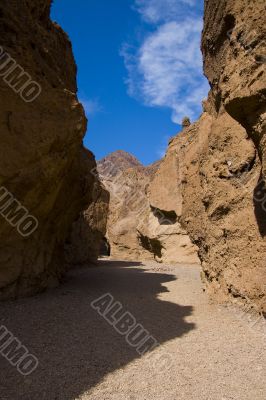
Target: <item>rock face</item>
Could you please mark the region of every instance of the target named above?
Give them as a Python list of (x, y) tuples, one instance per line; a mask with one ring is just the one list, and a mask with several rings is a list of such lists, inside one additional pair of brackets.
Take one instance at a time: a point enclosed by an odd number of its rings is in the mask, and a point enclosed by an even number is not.
[(150, 181), (149, 169), (144, 168), (136, 158), (126, 152), (120, 150), (112, 153), (97, 163), (100, 177), (104, 185), (110, 193), (110, 206), (107, 227), (107, 238), (110, 245), (111, 252), (111, 256), (118, 259), (131, 260), (152, 259), (151, 253), (143, 248), (139, 240), (138, 229), (139, 222), (149, 207), (149, 205), (146, 193), (146, 189)]
[[(91, 189), (92, 197), (91, 203), (87, 209), (81, 212), (79, 217), (73, 224), (70, 236), (68, 238), (65, 245), (67, 263), (70, 269), (74, 266), (86, 266), (96, 262), (101, 252), (101, 247), (106, 235), (107, 220), (109, 208), (110, 194), (99, 181), (97, 169), (95, 162), (93, 170), (89, 171), (95, 178)], [(88, 157), (93, 159), (94, 157), (92, 153), (88, 151)]]
[[(77, 100), (76, 69), (69, 39), (59, 26), (50, 20), (50, 0), (18, 0), (14, 1), (2, 0), (0, 7), (0, 28), (1, 38), (0, 59), (0, 127), (1, 133), (0, 188), (0, 298), (7, 298), (34, 293), (57, 283), (64, 269), (64, 242), (70, 231), (73, 222), (86, 207), (94, 202), (96, 177), (89, 173), (95, 166), (94, 158), (83, 149), (82, 141), (86, 128), (86, 120), (82, 106)], [(23, 223), (26, 217), (28, 224)], [(30, 233), (32, 226), (35, 232)]]
[(246, 303), (260, 311), (266, 311), (265, 297), (266, 277), (265, 259), (266, 255), (266, 228), (265, 147), (266, 100), (265, 51), (265, 2), (257, 0), (252, 2), (243, 0), (205, 0), (205, 20), (202, 44), (204, 59), (204, 69), (211, 86), (208, 102), (204, 103), (205, 111), (197, 123), (185, 129), (176, 142), (181, 174), (183, 205), (181, 221), (183, 226), (189, 233), (194, 243), (198, 245), (203, 267), (203, 276), (209, 291), (214, 298), (220, 300), (232, 300)]
[(99, 171), (101, 175), (105, 176), (111, 179), (113, 177), (117, 176), (122, 172), (128, 169), (138, 167), (142, 167), (142, 165), (136, 157), (125, 151), (122, 150), (118, 150), (112, 153), (111, 153), (98, 162), (97, 166)]
[(197, 246), (193, 245), (187, 233), (182, 227), (180, 223), (182, 208), (182, 199), (180, 187), (180, 181), (177, 151), (175, 144), (175, 139), (171, 139), (168, 150), (151, 181), (147, 191), (149, 203), (149, 207), (146, 216), (139, 227), (142, 242), (145, 247), (151, 249), (155, 256), (155, 258), (158, 262), (173, 263), (199, 263), (197, 252)]
[(110, 155), (98, 163), (98, 167), (101, 179), (111, 195), (108, 223), (108, 239), (110, 244), (112, 257), (127, 260), (150, 260), (154, 259), (159, 262), (176, 263), (180, 262), (189, 263), (198, 263), (197, 248), (191, 242), (188, 236), (178, 221), (180, 214), (182, 199), (180, 195), (180, 204), (172, 191), (171, 184), (177, 180), (175, 164), (176, 156), (169, 151), (164, 163), (158, 162), (146, 167), (142, 165), (133, 157), (127, 153), (120, 151), (110, 154)]

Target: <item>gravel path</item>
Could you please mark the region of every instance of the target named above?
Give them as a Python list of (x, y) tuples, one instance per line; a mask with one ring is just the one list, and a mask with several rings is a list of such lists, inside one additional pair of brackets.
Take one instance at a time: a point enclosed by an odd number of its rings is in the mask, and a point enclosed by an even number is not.
[[(0, 304), (0, 325), (5, 325), (39, 360), (39, 367), (30, 376), (23, 376), (0, 355), (0, 400), (183, 400), (265, 400), (265, 337), (258, 328), (260, 324), (230, 307), (224, 307), (209, 304), (207, 296), (202, 292), (199, 266), (168, 266), (128, 262), (100, 261), (100, 266), (71, 272), (63, 286), (32, 298)], [(142, 357), (126, 342), (125, 337), (120, 335), (91, 307), (90, 302), (108, 292), (123, 305), (123, 309), (132, 313), (138, 321), (161, 345)], [(170, 355), (169, 363), (163, 363), (164, 357)]]

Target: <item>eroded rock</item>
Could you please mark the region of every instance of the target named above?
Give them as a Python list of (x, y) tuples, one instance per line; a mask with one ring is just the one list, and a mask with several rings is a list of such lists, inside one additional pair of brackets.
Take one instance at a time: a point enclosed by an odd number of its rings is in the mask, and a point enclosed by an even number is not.
[[(57, 283), (65, 269), (64, 242), (70, 231), (73, 222), (84, 209), (94, 202), (93, 188), (95, 184), (95, 177), (88, 172), (95, 167), (95, 159), (84, 150), (82, 141), (86, 128), (86, 120), (82, 106), (77, 100), (76, 67), (72, 53), (70, 41), (61, 28), (49, 19), (51, 0), (33, 1), (20, 0), (15, 1), (3, 0), (0, 6), (1, 57), (0, 62), (0, 128), (1, 132), (0, 185), (5, 188), (38, 220), (38, 229), (28, 237), (24, 237), (4, 218), (0, 216), (0, 298), (8, 298), (35, 293)], [(42, 90), (33, 102), (28, 91), (26, 97), (21, 95), (24, 78), (13, 82), (13, 90), (10, 80), (11, 75), (7, 75), (8, 69), (15, 61), (16, 73), (23, 70)], [(7, 56), (13, 59), (4, 65)]]
[(266, 254), (265, 227), (266, 222), (265, 159), (265, 92), (266, 86), (264, 57), (266, 48), (265, 43), (265, 2), (258, 0), (253, 2), (245, 1), (206, 0), (202, 46), (204, 58), (204, 69), (211, 85), (209, 101), (204, 104), (205, 111), (199, 121), (186, 130), (177, 138), (178, 158), (183, 163), (182, 184), (183, 207), (181, 221), (183, 226), (190, 234), (193, 241), (200, 248), (199, 252), (203, 267), (203, 277), (213, 298), (224, 301), (230, 300), (248, 304), (260, 311), (265, 311), (265, 292), (266, 282), (265, 259)]
[[(158, 162), (146, 167), (142, 166), (136, 159), (124, 152), (113, 153), (97, 164), (104, 184), (111, 194), (110, 209), (108, 220), (108, 238), (111, 248), (111, 257), (127, 260), (145, 260), (154, 259), (159, 262), (176, 263), (180, 262), (187, 263), (195, 263), (199, 262), (197, 255), (197, 247), (191, 243), (189, 237), (179, 223), (180, 213), (182, 202), (181, 192), (173, 190), (172, 184), (179, 181), (176, 166), (177, 158), (172, 148), (163, 162)], [(177, 198), (179, 193), (180, 203)]]
[(128, 153), (123, 151), (117, 151), (109, 155), (98, 163), (98, 168), (101, 180), (106, 188), (110, 193), (110, 206), (107, 227), (107, 238), (110, 244), (111, 256), (116, 259), (133, 260), (141, 260), (152, 259), (153, 255), (146, 249), (141, 244), (138, 231), (138, 227), (149, 207), (146, 191), (152, 175), (156, 167), (147, 168), (143, 167), (137, 159)]

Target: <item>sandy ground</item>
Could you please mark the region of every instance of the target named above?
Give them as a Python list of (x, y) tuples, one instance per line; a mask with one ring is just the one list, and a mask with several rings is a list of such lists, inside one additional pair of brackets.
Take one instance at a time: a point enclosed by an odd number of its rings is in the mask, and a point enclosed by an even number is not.
[[(0, 325), (5, 325), (39, 360), (39, 367), (29, 376), (23, 377), (0, 355), (0, 400), (7, 400), (139, 400), (265, 400), (265, 338), (255, 322), (230, 307), (210, 305), (207, 296), (203, 293), (199, 276), (201, 269), (197, 266), (168, 266), (128, 262), (102, 261), (98, 267), (74, 271), (70, 273), (66, 282), (58, 288), (32, 298), (0, 304)], [(130, 311), (136, 319), (160, 343), (159, 347), (142, 357), (92, 308), (90, 302), (109, 291), (117, 301), (121, 302), (125, 310)], [(170, 355), (169, 362), (163, 363), (164, 357)]]

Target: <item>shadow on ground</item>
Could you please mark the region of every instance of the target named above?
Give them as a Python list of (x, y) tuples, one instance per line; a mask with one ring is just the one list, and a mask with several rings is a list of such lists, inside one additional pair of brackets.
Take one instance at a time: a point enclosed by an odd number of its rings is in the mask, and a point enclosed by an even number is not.
[(90, 306), (91, 301), (108, 292), (135, 316), (136, 320), (140, 323), (161, 343), (181, 336), (195, 328), (194, 324), (185, 322), (184, 318), (192, 314), (192, 307), (179, 305), (157, 299), (159, 294), (168, 290), (162, 285), (176, 279), (174, 275), (148, 271), (138, 263), (128, 262), (103, 261), (97, 267), (70, 272), (64, 285), (56, 289), (35, 297), (1, 304), (0, 324), (5, 325), (39, 359), (39, 367), (30, 377), (23, 377), (0, 356), (0, 400), (73, 400), (98, 383), (107, 374), (129, 363), (139, 357), (136, 351), (102, 318)]

